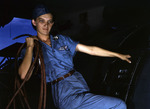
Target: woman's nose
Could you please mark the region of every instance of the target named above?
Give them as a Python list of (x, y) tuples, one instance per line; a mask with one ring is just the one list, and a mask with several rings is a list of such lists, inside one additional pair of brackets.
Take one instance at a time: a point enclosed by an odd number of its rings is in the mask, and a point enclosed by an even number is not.
[(45, 21), (44, 26), (48, 26), (48, 23), (46, 22)]

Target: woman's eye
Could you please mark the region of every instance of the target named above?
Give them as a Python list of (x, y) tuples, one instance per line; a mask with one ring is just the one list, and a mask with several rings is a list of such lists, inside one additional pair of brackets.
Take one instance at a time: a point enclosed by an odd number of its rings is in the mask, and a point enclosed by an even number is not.
[(39, 20), (39, 22), (43, 23), (45, 21), (43, 20)]
[(48, 21), (49, 24), (53, 23), (53, 21)]

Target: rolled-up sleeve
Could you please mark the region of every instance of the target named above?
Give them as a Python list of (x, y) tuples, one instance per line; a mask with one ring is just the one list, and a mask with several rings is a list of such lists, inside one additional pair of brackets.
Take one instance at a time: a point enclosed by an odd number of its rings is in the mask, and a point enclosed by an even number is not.
[(72, 55), (73, 57), (75, 55), (76, 51), (76, 47), (79, 42), (77, 41), (72, 40), (70, 37), (65, 37), (65, 41), (67, 46), (68, 44), (68, 48), (69, 48)]

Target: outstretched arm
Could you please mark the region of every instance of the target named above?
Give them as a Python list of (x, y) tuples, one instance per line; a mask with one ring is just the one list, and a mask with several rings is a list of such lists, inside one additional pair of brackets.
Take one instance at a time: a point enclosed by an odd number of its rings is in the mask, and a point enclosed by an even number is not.
[(117, 57), (121, 59), (122, 60), (124, 60), (128, 62), (129, 63), (130, 63), (132, 62), (128, 59), (132, 56), (128, 55), (126, 55), (114, 52), (107, 50), (104, 49), (99, 47), (93, 46), (89, 46), (81, 44), (77, 44), (76, 48), (76, 52), (77, 51), (89, 54), (90, 55), (98, 56), (105, 57)]

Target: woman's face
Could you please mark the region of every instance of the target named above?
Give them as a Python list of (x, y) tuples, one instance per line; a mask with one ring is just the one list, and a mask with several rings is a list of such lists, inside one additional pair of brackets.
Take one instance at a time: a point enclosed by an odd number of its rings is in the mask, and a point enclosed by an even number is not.
[(42, 35), (49, 35), (49, 34), (54, 23), (53, 20), (53, 15), (49, 13), (47, 14), (45, 14), (40, 16), (36, 18), (36, 22), (35, 20), (32, 20), (33, 25), (36, 27), (37, 33), (37, 34)]

